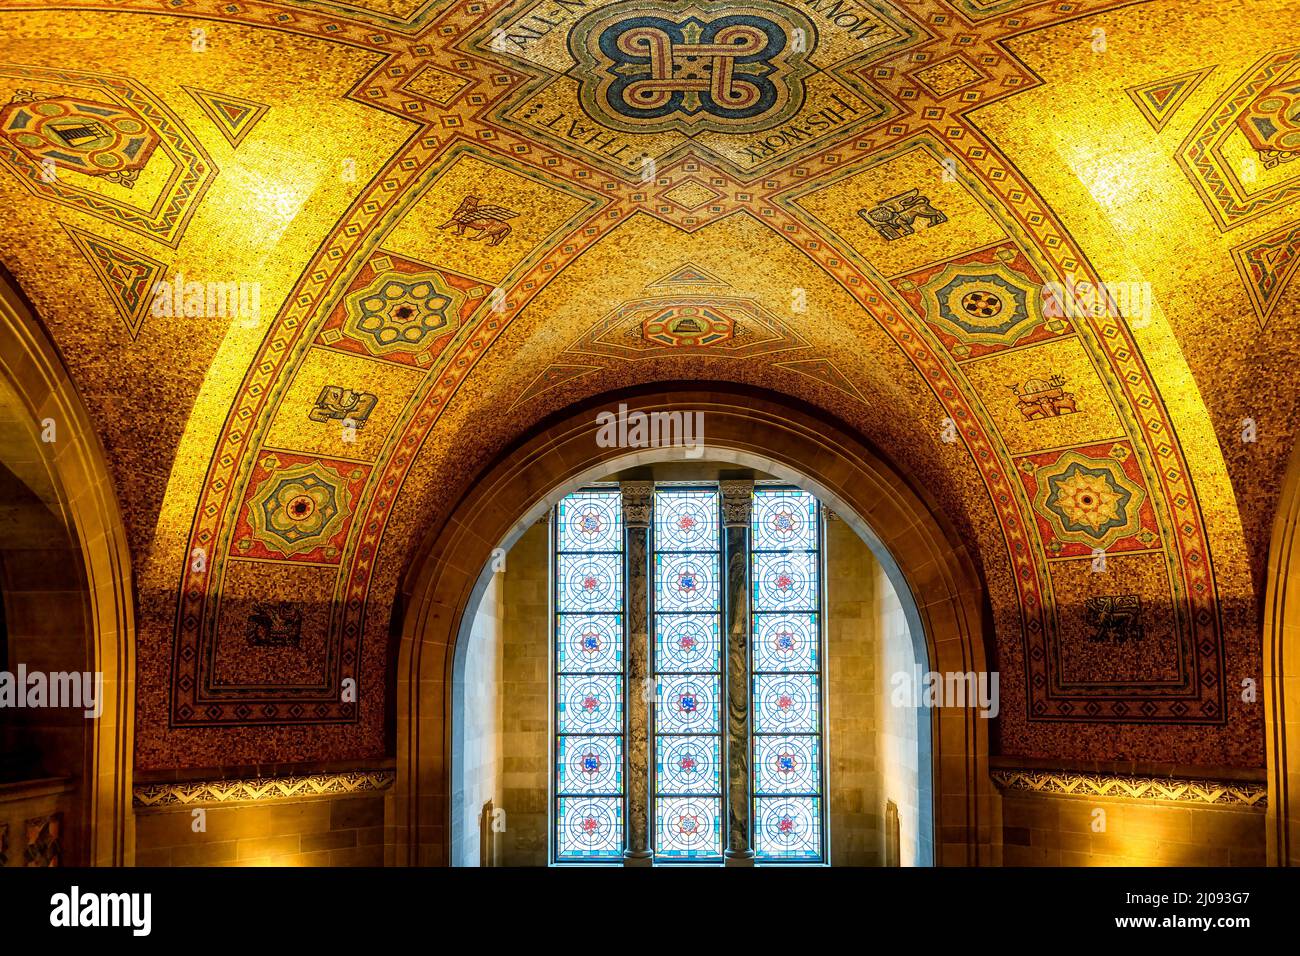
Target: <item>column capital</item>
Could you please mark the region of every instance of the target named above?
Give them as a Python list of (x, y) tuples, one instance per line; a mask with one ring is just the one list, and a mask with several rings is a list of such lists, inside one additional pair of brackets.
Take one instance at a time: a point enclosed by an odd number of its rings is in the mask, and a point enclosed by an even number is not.
[(750, 526), (752, 507), (752, 495), (754, 484), (752, 480), (745, 479), (741, 480), (724, 480), (720, 482), (722, 498), (723, 521), (724, 527), (746, 527)]
[(653, 481), (621, 481), (620, 486), (624, 525), (628, 528), (648, 528), (650, 524), (654, 486)]

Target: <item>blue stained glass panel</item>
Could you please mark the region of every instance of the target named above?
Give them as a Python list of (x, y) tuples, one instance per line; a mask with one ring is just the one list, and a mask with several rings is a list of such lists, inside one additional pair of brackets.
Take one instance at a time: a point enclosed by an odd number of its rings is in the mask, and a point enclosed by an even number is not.
[(685, 733), (720, 734), (720, 682), (717, 675), (661, 675), (656, 682), (657, 693), (655, 714), (657, 734), (681, 734)]
[(719, 615), (666, 615), (656, 615), (656, 670), (661, 671), (720, 671), (721, 645)]
[(579, 492), (565, 497), (557, 507), (557, 551), (621, 551), (623, 534), (621, 510), (621, 496), (619, 490)]
[(564, 673), (584, 672), (589, 673), (611, 672), (621, 673), (623, 666), (622, 642), (623, 630), (623, 618), (621, 614), (593, 616), (557, 614), (557, 671)]
[(754, 693), (753, 706), (753, 729), (755, 733), (815, 733), (819, 731), (819, 680), (816, 674), (756, 674), (753, 680)]
[(721, 856), (721, 799), (717, 797), (664, 797), (657, 801), (657, 836), (655, 848), (656, 857), (670, 859), (693, 859)]
[(719, 559), (715, 553), (693, 554), (669, 554), (655, 553), (654, 562), (656, 612), (662, 613), (699, 612), (716, 612), (720, 610), (718, 572)]
[(719, 736), (664, 736), (657, 739), (656, 756), (656, 792), (660, 794), (696, 794), (715, 795), (721, 793), (721, 750)]
[(621, 797), (579, 796), (557, 798), (556, 852), (560, 858), (574, 860), (621, 860), (623, 845), (623, 810)]
[(757, 856), (767, 859), (796, 861), (801, 860), (817, 860), (821, 858), (821, 810), (819, 797), (772, 796), (755, 798), (754, 847)]
[(721, 739), (721, 534), (718, 489), (674, 487), (655, 492), (653, 535), (654, 659), (656, 694), (654, 713), (654, 843), (657, 856), (666, 860), (718, 859), (721, 849), (722, 744)]
[(622, 792), (622, 779), (623, 757), (620, 736), (592, 736), (564, 735), (559, 738), (558, 751), (558, 775), (556, 792), (563, 794), (617, 794)]
[(755, 792), (761, 794), (813, 794), (819, 790), (820, 742), (818, 736), (755, 736), (754, 741), (754, 758)]
[(557, 611), (564, 613), (592, 613), (621, 611), (623, 599), (622, 574), (622, 556), (617, 554), (559, 554), (557, 560)]
[(752, 601), (754, 611), (816, 611), (818, 592), (817, 554), (796, 552), (792, 553), (754, 553), (753, 559)]
[(620, 676), (562, 676), (557, 680), (557, 730), (560, 734), (579, 733), (618, 733), (622, 731), (623, 719), (623, 683)]
[(820, 665), (818, 620), (816, 614), (759, 614), (754, 617), (753, 658), (755, 671), (817, 671)]
[(558, 503), (553, 521), (555, 554), (553, 590), (555, 609), (555, 759), (553, 771), (555, 784), (554, 854), (557, 861), (621, 861), (624, 838), (623, 808), (624, 774), (623, 732), (624, 716), (624, 592), (622, 498), (618, 488), (598, 488), (572, 493)]
[(718, 492), (714, 490), (669, 489), (657, 492), (655, 499), (655, 548), (656, 552), (671, 551), (719, 551), (718, 504)]
[(809, 494), (795, 490), (774, 490), (758, 489), (754, 495), (752, 513), (752, 548), (757, 551), (772, 550), (815, 550), (818, 546), (817, 500)]

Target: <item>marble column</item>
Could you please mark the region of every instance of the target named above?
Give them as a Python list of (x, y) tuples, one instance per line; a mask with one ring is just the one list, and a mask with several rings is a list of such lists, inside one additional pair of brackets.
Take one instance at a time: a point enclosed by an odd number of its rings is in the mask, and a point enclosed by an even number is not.
[(749, 651), (751, 622), (749, 580), (750, 531), (753, 482), (725, 480), (721, 484), (725, 540), (726, 584), (726, 648), (727, 710), (726, 763), (728, 778), (728, 845), (724, 852), (725, 866), (752, 866), (755, 860), (751, 845), (751, 785), (749, 739), (750, 712)]
[(625, 693), (626, 725), (625, 747), (626, 752), (627, 812), (624, 864), (628, 866), (652, 866), (653, 862), (650, 834), (648, 773), (649, 745), (649, 703), (653, 698), (649, 664), (648, 540), (652, 509), (653, 483), (648, 481), (621, 481), (625, 560), (624, 581), (626, 604), (624, 635), (627, 660), (627, 684)]

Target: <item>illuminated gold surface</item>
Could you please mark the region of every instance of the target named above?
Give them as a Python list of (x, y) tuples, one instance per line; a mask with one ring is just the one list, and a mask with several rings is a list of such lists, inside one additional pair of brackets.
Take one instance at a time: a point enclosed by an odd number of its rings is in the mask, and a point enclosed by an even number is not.
[[(859, 132), (798, 163), (746, 178), (698, 153), (664, 165), (650, 183), (605, 172), (493, 119), (521, 101), (525, 63), (464, 50), (496, 15), (407, 0), (293, 4), (296, 25), (279, 28), (147, 14), (147, 2), (113, 3), (114, 12), (45, 10), (21, 0), (0, 11), (5, 63), (127, 78), (161, 102), (216, 171), (174, 244), (32, 193), (9, 168), (0, 169), (0, 202), (17, 213), (0, 230), (0, 256), (40, 311), (107, 444), (131, 538), (142, 606), (138, 758), (144, 766), (210, 765), (226, 758), (337, 759), (382, 753), (383, 699), (365, 695), (358, 723), (168, 728), (178, 586), (199, 545), (214, 572), (198, 584), (219, 595), (231, 530), (252, 463), (264, 448), (373, 465), (366, 503), (402, 446), (420, 449), (396, 474), (401, 491), (372, 550), (360, 682), (382, 687), (389, 610), (416, 543), (456, 488), (546, 414), (610, 388), (658, 380), (727, 380), (792, 394), (858, 428), (932, 495), (979, 557), (996, 623), (1005, 694), (1000, 742), (1008, 753), (1147, 757), (1259, 766), (1262, 716), (1232, 692), (1259, 669), (1255, 594), (1277, 487), (1294, 432), (1297, 286), (1283, 285), (1262, 328), (1232, 254), (1298, 219), (1292, 202), (1222, 231), (1175, 155), (1221, 97), (1267, 52), (1285, 48), (1286, 0), (1198, 5), (1158, 0), (1051, 23), (1052, 12), (1036, 9), (1005, 44), (1023, 68), (991, 42), (1009, 30), (996, 16), (883, 56), (867, 73), (907, 121)], [(1134, 574), (1099, 593), (1142, 593), (1152, 611), (1151, 640), (1171, 629), (1170, 569), (1203, 524), (1222, 623), (1228, 722), (1151, 725), (1037, 721), (1026, 711), (1021, 583), (1010, 560), (1007, 520), (1036, 529), (1030, 493), (991, 491), (991, 472), (1016, 477), (1015, 456), (1127, 437), (1185, 461), (1195, 493), (1190, 507), (1152, 489), (1165, 535)], [(1041, 277), (1062, 278), (1064, 258), (1112, 284), (1151, 283), (1154, 315), (1131, 331), (1138, 356), (1103, 331), (1025, 339), (987, 356), (954, 351), (905, 301), (907, 277), (1012, 242)], [(736, 359), (720, 351), (600, 363), (525, 402), (517, 401), (552, 364), (575, 366), (596, 323), (626, 302), (666, 294), (652, 285), (688, 262), (722, 282), (698, 296), (746, 298), (776, 317), (835, 373), (816, 377), (781, 366), (783, 351)], [(321, 344), (315, 330), (378, 249), (499, 290), (497, 314), (486, 297), (429, 370)], [(136, 339), (64, 226), (75, 226), (200, 280), (259, 283), (261, 319), (146, 316)], [(887, 241), (859, 212), (916, 187), (948, 220)], [(327, 384), (374, 394), (379, 402), (354, 443), (307, 413)], [(1065, 615), (1081, 615), (1086, 565), (1050, 569), (1046, 542), (1028, 534), (1035, 577)], [(235, 149), (185, 87), (229, 95), (270, 107)], [(1156, 133), (1129, 89), (1215, 65)], [(1058, 375), (1078, 410), (1030, 421), (1012, 389)], [(447, 225), (468, 194), (514, 213), (502, 241)], [(131, 190), (92, 180), (86, 189), (135, 203), (164, 189), (172, 163), (160, 153)], [(260, 567), (267, 598), (329, 588), (289, 562)], [(942, 422), (968, 408), (988, 444), (941, 442)], [(1131, 679), (1140, 663), (1123, 647), (1109, 663), (1093, 653), (1075, 662)], [(1300, 161), (1259, 173), (1258, 188), (1273, 188), (1300, 171)], [(937, 0), (898, 5), (920, 21), (950, 8)], [(1148, 487), (1174, 466), (1140, 458)], [(247, 3), (246, 17), (264, 23), (283, 8)], [(405, 446), (422, 413), (437, 414), (428, 434)], [(363, 533), (353, 526), (342, 561), (356, 561)], [(1244, 417), (1257, 423), (1258, 442), (1239, 441)], [(348, 43), (328, 39), (325, 23), (339, 23)], [(1154, 400), (1143, 396), (1128, 375), (1153, 383)], [(193, 52), (194, 28), (204, 29), (205, 52)], [(386, 42), (366, 40), (387, 17)], [(221, 640), (242, 640), (237, 622)], [(1164, 668), (1165, 646), (1148, 663)]]

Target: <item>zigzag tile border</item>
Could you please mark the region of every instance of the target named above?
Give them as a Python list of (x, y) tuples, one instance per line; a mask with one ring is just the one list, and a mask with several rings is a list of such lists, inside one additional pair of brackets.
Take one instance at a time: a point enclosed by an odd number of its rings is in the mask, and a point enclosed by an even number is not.
[(1191, 779), (1114, 776), (1053, 771), (1011, 770), (992, 770), (991, 776), (1000, 789), (1081, 797), (1103, 797), (1136, 800), (1184, 802), (1263, 809), (1267, 808), (1267, 787), (1262, 784)]
[(138, 808), (155, 808), (169, 806), (294, 799), (310, 796), (362, 793), (387, 790), (395, 784), (396, 771), (384, 770), (298, 776), (207, 781), (191, 783), (142, 785), (133, 788), (133, 805)]

